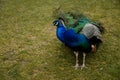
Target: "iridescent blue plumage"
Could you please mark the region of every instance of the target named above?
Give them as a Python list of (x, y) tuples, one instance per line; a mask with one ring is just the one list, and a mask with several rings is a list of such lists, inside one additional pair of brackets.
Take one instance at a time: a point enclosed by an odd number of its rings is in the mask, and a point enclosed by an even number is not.
[(65, 32), (64, 33), (64, 37), (66, 45), (67, 45), (73, 49), (73, 50), (78, 51), (86, 52), (87, 53), (91, 51), (91, 44), (84, 34), (77, 34), (74, 29), (70, 29)]
[(53, 22), (55, 26), (56, 24), (57, 27), (56, 34), (59, 40), (61, 41), (69, 47), (73, 49), (75, 51), (90, 52), (91, 48), (91, 44), (84, 34), (77, 34), (73, 28), (72, 28), (68, 30), (65, 28), (62, 22), (63, 21), (57, 20)]
[(57, 38), (64, 43), (65, 43), (65, 41), (63, 35), (66, 30), (66, 29), (60, 20), (56, 20), (52, 23), (57, 26), (56, 33)]

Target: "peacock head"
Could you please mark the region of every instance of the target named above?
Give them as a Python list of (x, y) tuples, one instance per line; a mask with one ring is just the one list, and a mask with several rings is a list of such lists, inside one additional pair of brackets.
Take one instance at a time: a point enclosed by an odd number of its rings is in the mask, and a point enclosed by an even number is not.
[(64, 20), (60, 18), (58, 19), (53, 22), (53, 25), (58, 27), (59, 26), (63, 26)]
[(55, 20), (53, 23), (54, 26), (58, 26), (60, 22), (60, 20)]

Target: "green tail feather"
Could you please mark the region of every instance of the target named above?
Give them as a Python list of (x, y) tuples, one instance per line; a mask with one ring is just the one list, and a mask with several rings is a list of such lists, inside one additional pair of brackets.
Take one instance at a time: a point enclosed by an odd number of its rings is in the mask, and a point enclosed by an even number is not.
[(73, 28), (76, 32), (77, 33), (78, 33), (82, 30), (85, 25), (85, 24), (90, 23), (94, 24), (95, 25), (100, 29), (101, 33), (105, 32), (104, 31), (104, 29), (101, 24), (98, 23), (100, 22), (96, 22), (89, 19), (85, 16), (83, 14), (79, 14), (71, 12), (65, 12), (62, 10), (61, 9), (60, 7), (56, 9), (55, 10), (53, 13), (53, 17), (55, 17), (57, 19), (62, 19), (63, 20), (65, 25), (67, 29), (69, 29)]

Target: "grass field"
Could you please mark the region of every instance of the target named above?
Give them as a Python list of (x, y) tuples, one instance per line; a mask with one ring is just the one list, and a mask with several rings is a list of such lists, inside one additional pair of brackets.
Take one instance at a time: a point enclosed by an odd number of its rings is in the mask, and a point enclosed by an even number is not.
[[(120, 0), (0, 0), (0, 80), (120, 80), (120, 33)], [(74, 10), (78, 12), (78, 13), (81, 12), (90, 18), (94, 20), (98, 20), (103, 23), (104, 28), (105, 27), (106, 31), (103, 37), (103, 43), (100, 47), (97, 53), (87, 55), (86, 60), (86, 66), (89, 68), (86, 68), (81, 71), (80, 69), (74, 70), (73, 65), (75, 65), (75, 57), (72, 51), (61, 43), (56, 37), (55, 33), (56, 29), (52, 24), (52, 23), (54, 19), (52, 16), (52, 12), (53, 12), (55, 8), (59, 7), (60, 5), (64, 11), (70, 11)], [(82, 61), (82, 55), (80, 58), (80, 64)]]

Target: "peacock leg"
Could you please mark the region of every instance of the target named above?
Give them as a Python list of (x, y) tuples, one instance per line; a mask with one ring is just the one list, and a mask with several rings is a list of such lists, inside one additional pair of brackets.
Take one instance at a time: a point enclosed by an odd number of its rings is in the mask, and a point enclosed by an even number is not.
[(86, 67), (85, 65), (85, 61), (86, 53), (83, 53), (83, 64), (81, 66), (81, 70)]
[(74, 53), (76, 57), (76, 65), (74, 66), (76, 70), (79, 66), (79, 62), (78, 57), (79, 53), (74, 51)]

